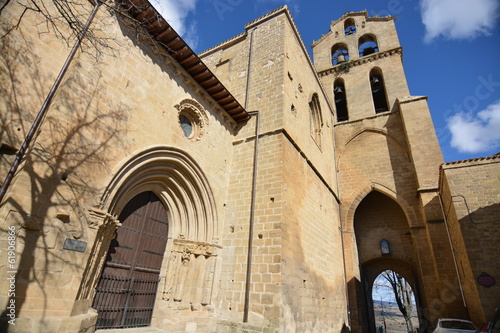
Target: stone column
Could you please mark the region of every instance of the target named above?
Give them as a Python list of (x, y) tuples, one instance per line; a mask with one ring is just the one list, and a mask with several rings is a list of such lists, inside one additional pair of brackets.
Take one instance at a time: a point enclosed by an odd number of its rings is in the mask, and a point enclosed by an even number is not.
[(88, 224), (90, 231), (94, 236), (94, 241), (82, 279), (80, 288), (73, 308), (72, 315), (77, 315), (87, 313), (91, 306), (95, 292), (95, 288), (99, 280), (104, 265), (111, 240), (115, 237), (115, 232), (121, 225), (117, 218), (103, 211), (96, 209), (89, 209), (89, 215)]

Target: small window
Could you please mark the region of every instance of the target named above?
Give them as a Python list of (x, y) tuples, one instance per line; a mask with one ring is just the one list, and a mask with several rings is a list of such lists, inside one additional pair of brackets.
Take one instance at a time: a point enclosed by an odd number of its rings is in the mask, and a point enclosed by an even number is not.
[(309, 102), (311, 121), (311, 135), (318, 146), (321, 147), (321, 129), (323, 124), (322, 121), (321, 109), (318, 94), (314, 93), (312, 97), (310, 104)]
[(349, 61), (349, 56), (347, 46), (344, 44), (337, 44), (332, 47), (332, 65), (335, 66), (343, 62)]
[(384, 239), (383, 238), (380, 242), (380, 247), (382, 256), (383, 255), (390, 255), (391, 253), (390, 245), (388, 241)]
[(179, 110), (178, 117), (179, 125), (182, 132), (184, 136), (190, 140), (195, 141), (200, 140), (206, 133), (208, 120), (203, 107), (197, 102), (193, 100), (187, 99), (175, 106)]
[(358, 42), (358, 46), (359, 56), (361, 57), (369, 55), (374, 53), (379, 52), (379, 49), (376, 38), (374, 35), (368, 34), (370, 35), (365, 35), (360, 38)]
[(377, 113), (388, 111), (388, 106), (383, 76), (381, 70), (378, 68), (373, 68), (370, 73), (370, 84), (375, 111)]
[(337, 121), (340, 122), (349, 120), (348, 119), (348, 114), (346, 94), (345, 87), (343, 79), (338, 78), (340, 79), (335, 80), (334, 87), (334, 97), (337, 117)]
[(179, 117), (179, 122), (180, 120), (181, 127), (185, 136), (189, 138), (193, 133), (193, 122), (189, 119), (190, 117), (188, 114), (184, 113), (182, 113)]
[(344, 21), (344, 28), (345, 36), (347, 36), (356, 33), (356, 28), (354, 19), (350, 18)]

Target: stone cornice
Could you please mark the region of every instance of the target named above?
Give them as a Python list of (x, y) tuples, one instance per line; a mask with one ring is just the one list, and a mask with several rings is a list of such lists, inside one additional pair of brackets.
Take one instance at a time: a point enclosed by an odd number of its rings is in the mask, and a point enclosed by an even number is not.
[(402, 47), (398, 47), (389, 50), (373, 53), (373, 54), (356, 59), (345, 62), (320, 71), (318, 72), (318, 76), (320, 77), (332, 74), (337, 74), (348, 71), (350, 68), (354, 67), (386, 57), (392, 56), (396, 54), (402, 56)]

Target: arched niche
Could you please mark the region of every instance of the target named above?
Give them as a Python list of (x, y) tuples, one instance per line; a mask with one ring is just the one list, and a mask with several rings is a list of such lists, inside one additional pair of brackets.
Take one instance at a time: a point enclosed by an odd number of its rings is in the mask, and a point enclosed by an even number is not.
[(388, 196), (378, 191), (370, 191), (357, 206), (354, 216), (354, 228), (360, 264), (373, 259), (384, 257), (386, 256), (381, 253), (380, 244), (383, 239), (390, 243), (391, 251), (390, 257), (400, 260), (410, 261), (413, 256), (413, 244), (410, 229), (410, 225), (405, 213), (399, 204), (394, 200)]

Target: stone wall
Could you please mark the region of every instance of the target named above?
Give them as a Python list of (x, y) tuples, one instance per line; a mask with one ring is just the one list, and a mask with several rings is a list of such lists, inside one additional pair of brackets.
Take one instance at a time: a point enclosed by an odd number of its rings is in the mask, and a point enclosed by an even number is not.
[[(336, 180), (331, 107), (316, 75), (288, 11), (282, 8), (248, 24), (245, 33), (204, 52), (202, 56), (216, 74), (229, 79), (222, 82), (237, 94), (248, 88), (247, 102), (248, 110), (259, 110), (260, 131), (258, 152), (254, 247), (251, 283), (249, 324), (265, 324), (290, 331), (337, 331), (347, 324), (346, 298), (342, 248), (339, 226), (339, 210)], [(225, 242), (225, 256), (221, 290), (223, 306), (221, 317), (236, 320), (242, 315), (249, 214), (241, 212), (250, 205), (249, 187), (251, 180), (255, 118), (241, 131), (235, 144), (236, 156), (230, 183), (230, 198), (228, 206), (241, 207), (228, 211)], [(322, 122), (319, 142), (311, 134), (311, 116), (310, 103), (315, 93), (318, 97)], [(242, 77), (249, 70), (250, 79), (248, 87)]]
[(497, 283), (490, 286), (492, 276), (497, 282), (500, 275), (496, 250), (496, 245), (499, 241), (498, 225), (500, 190), (500, 185), (498, 176), (500, 172), (500, 161), (497, 154), (492, 157), (463, 161), (447, 163), (442, 166), (440, 191), (455, 255), (467, 306), (471, 320), (478, 325), (483, 322), (492, 318), (500, 296), (500, 288)]
[[(114, 233), (114, 229), (103, 238), (93, 217), (95, 209), (105, 216), (117, 216), (127, 201), (140, 191), (153, 190), (170, 210), (171, 220), (169, 240), (179, 239), (217, 247), (221, 234), (229, 181), (228, 176), (233, 160), (233, 141), (237, 125), (161, 47), (147, 38), (137, 39), (141, 29), (117, 17), (112, 11), (101, 7), (93, 24), (106, 39), (109, 47), (96, 50), (87, 45), (77, 53), (36, 138), (10, 188), (0, 213), (3, 246), (7, 244), (9, 227), (14, 228), (17, 242), (15, 274), (16, 295), (16, 326), (10, 326), (9, 330), (20, 332), (65, 332), (91, 329), (95, 321), (95, 311), (90, 310), (96, 279), (94, 274), (100, 274), (107, 247)], [(40, 34), (42, 17), (30, 10), (23, 18), (21, 25), (2, 40), (2, 88), (0, 99), (2, 122), (1, 140), (18, 148), (70, 50), (63, 40), (54, 37), (53, 32)], [(179, 122), (179, 113), (185, 103), (195, 106), (202, 116), (202, 136), (185, 138)], [(7, 258), (3, 250), (0, 306), (8, 304)], [(2, 11), (2, 20), (14, 19), (21, 13), (18, 5), (11, 3)], [(13, 160), (13, 156), (4, 156), (0, 164), (2, 180)], [(167, 247), (162, 279), (168, 270), (169, 253), (179, 251), (172, 244)], [(83, 246), (82, 252), (69, 250), (63, 246), (69, 240)], [(201, 269), (218, 273), (212, 260)], [(86, 16), (92, 5), (86, 2), (80, 9)], [(195, 288), (188, 289), (187, 293), (199, 293)], [(177, 203), (184, 203), (183, 209), (178, 209)], [(157, 303), (163, 301), (161, 290)], [(193, 213), (197, 207), (205, 211)]]

